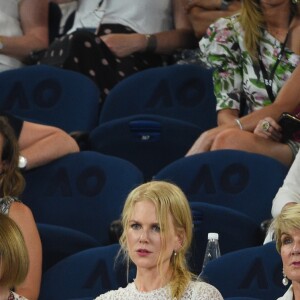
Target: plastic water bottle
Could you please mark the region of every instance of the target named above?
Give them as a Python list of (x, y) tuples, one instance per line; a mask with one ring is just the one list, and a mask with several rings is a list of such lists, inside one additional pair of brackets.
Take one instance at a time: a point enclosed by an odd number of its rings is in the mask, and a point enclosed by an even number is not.
[(208, 233), (208, 240), (204, 257), (202, 268), (200, 275), (200, 277), (207, 264), (208, 263), (213, 260), (221, 256), (219, 244), (219, 237), (218, 233)]

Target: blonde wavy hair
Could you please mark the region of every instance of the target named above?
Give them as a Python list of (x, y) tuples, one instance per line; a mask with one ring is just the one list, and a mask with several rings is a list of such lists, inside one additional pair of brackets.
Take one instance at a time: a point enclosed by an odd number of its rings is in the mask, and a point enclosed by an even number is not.
[(257, 56), (257, 50), (256, 48), (258, 43), (261, 38), (261, 29), (264, 25), (264, 19), (262, 11), (258, 0), (244, 0), (241, 8), (240, 13), (239, 20), (244, 30), (245, 34), (244, 40), (245, 46), (252, 58)]
[(192, 240), (192, 217), (190, 207), (186, 197), (180, 188), (174, 184), (162, 181), (152, 181), (141, 185), (131, 191), (126, 200), (122, 214), (123, 233), (120, 239), (121, 250), (125, 256), (129, 267), (130, 259), (128, 255), (127, 244), (127, 231), (129, 227), (129, 223), (135, 204), (140, 201), (149, 200), (155, 205), (158, 222), (161, 229), (161, 233), (162, 249), (157, 264), (157, 266), (161, 271), (163, 254), (166, 249), (166, 238), (169, 233), (168, 224), (168, 214), (171, 214), (175, 230), (181, 236), (183, 236), (182, 245), (176, 256), (172, 255), (170, 262), (170, 266), (172, 269), (172, 275), (170, 283), (172, 300), (173, 298), (180, 299), (191, 279), (195, 279), (195, 276), (189, 271), (186, 259), (186, 255)]
[(283, 232), (287, 232), (294, 229), (300, 229), (300, 203), (284, 207), (281, 212), (277, 217), (275, 217), (270, 226), (271, 230), (273, 230), (276, 243), (276, 248), (279, 253), (281, 252), (282, 243), (281, 241), (281, 237)]
[(0, 213), (0, 285), (4, 287), (12, 288), (19, 285), (24, 281), (27, 275), (29, 267), (29, 258), (26, 245), (22, 234), (19, 228), (15, 222), (9, 217), (5, 215)]

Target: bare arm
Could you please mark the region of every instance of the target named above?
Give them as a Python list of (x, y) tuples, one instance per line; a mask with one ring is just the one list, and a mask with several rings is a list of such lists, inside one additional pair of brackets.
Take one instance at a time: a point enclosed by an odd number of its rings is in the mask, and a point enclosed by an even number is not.
[(21, 0), (19, 10), (21, 23), (24, 35), (20, 36), (12, 37), (1, 36), (0, 38), (4, 46), (0, 53), (15, 57), (22, 60), (23, 59), (30, 54), (31, 51), (36, 50), (40, 50), (48, 47), (48, 0)]
[(24, 121), (20, 136), (18, 140), (19, 148), (21, 153), (27, 160), (27, 164), (26, 169), (28, 170), (48, 163), (66, 155), (72, 153), (78, 152), (79, 150), (78, 144), (76, 142), (69, 134), (59, 128), (42, 124), (35, 123), (27, 121)]
[[(163, 32), (155, 33), (155, 36), (157, 40), (157, 46), (155, 52), (159, 54), (167, 54), (171, 53), (177, 49), (184, 48), (190, 48), (194, 46), (196, 41), (193, 31), (192, 27), (185, 13), (183, 5), (181, 0), (173, 0), (174, 10), (173, 8), (174, 14), (175, 29), (173, 30)], [(109, 35), (101, 36), (101, 38), (115, 55), (119, 57), (124, 57), (129, 55), (135, 52), (144, 52), (147, 47), (147, 40), (144, 34), (111, 34)]]
[(239, 114), (239, 111), (234, 109), (224, 109), (218, 112), (217, 120), (218, 118), (218, 123), (219, 127), (221, 125), (230, 124), (234, 123), (236, 118), (238, 118)]
[[(259, 121), (267, 117), (271, 117), (275, 120), (277, 120), (283, 112), (293, 112), (297, 107), (300, 103), (299, 95), (300, 93), (300, 63), (292, 74), (288, 80), (284, 85), (277, 96), (276, 100), (272, 104), (250, 114), (245, 116), (240, 119), (243, 129), (248, 131), (253, 132), (257, 125)], [(202, 152), (209, 151), (212, 144), (216, 136), (222, 131), (229, 128), (240, 128), (235, 119), (229, 121), (219, 126), (209, 130), (203, 133), (195, 142), (189, 151), (188, 150), (187, 156)], [(230, 118), (229, 111), (227, 117)]]
[(14, 202), (11, 207), (9, 212), (9, 216), (15, 221), (20, 228), (24, 237), (26, 245), (28, 250), (30, 263), (29, 271), (27, 276), (24, 282), (19, 286), (15, 287), (16, 292), (21, 295), (25, 297), (29, 300), (37, 300), (39, 295), (41, 281), (42, 263), (42, 247), (41, 242), (34, 218), (30, 209), (25, 205), (21, 203)]
[(235, 0), (230, 3), (227, 10), (221, 10), (220, 8), (221, 4), (221, 0), (209, 0), (211, 1), (203, 0), (192, 0), (190, 1), (186, 0), (182, 0), (185, 5), (186, 12), (193, 27), (195, 34), (197, 38), (201, 38), (205, 34), (208, 27), (219, 18), (223, 17), (227, 17), (237, 12), (241, 7), (241, 3), (239, 0)]
[(276, 98), (276, 100), (270, 105), (252, 113), (242, 118), (241, 119), (244, 129), (249, 131), (253, 131), (260, 120), (266, 117), (270, 117), (277, 121), (283, 112), (293, 112), (300, 104), (300, 97), (299, 99), (300, 91), (300, 84), (299, 86), (300, 78), (300, 63), (294, 71), (291, 76), (283, 86)]
[[(256, 127), (258, 122), (266, 117), (270, 117), (277, 121), (283, 112), (293, 112), (300, 104), (300, 100), (299, 96), (300, 92), (300, 84), (299, 86), (300, 78), (300, 63), (294, 71), (291, 76), (283, 86), (280, 91), (275, 100), (274, 103), (259, 110), (251, 113), (241, 118), (240, 120), (244, 130), (253, 132)], [(235, 115), (234, 111), (226, 112), (231, 110), (224, 110), (223, 112), (219, 112), (220, 118), (227, 114), (227, 118), (229, 119), (228, 115)], [(229, 127), (237, 126), (234, 117), (231, 122), (223, 122), (228, 124)]]
[(171, 31), (163, 32), (156, 34), (158, 45), (156, 53), (168, 53), (180, 48), (189, 48), (195, 45), (196, 40), (193, 31), (192, 26), (186, 14), (181, 0), (174, 0), (174, 13), (175, 29)]

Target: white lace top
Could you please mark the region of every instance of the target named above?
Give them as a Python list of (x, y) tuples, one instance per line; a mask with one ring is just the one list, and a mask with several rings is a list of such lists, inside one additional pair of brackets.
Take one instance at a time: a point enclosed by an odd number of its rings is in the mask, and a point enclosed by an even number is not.
[[(170, 294), (170, 290), (168, 286), (149, 292), (142, 292), (138, 291), (134, 283), (130, 283), (124, 288), (119, 288), (118, 290), (110, 291), (96, 298), (95, 300), (124, 300), (122, 299), (131, 300), (172, 300)], [(211, 285), (204, 282), (191, 282), (188, 286), (184, 294), (180, 300), (223, 300), (223, 297), (217, 289)]]
[(293, 290), (292, 285), (291, 285), (284, 295), (281, 297), (276, 300), (293, 300), (294, 298)]

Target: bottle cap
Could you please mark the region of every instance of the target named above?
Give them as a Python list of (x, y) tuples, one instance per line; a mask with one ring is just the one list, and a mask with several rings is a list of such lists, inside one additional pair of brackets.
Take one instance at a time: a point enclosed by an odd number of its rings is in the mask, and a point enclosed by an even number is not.
[(219, 238), (219, 234), (217, 233), (208, 233), (208, 239), (213, 239), (218, 240)]

